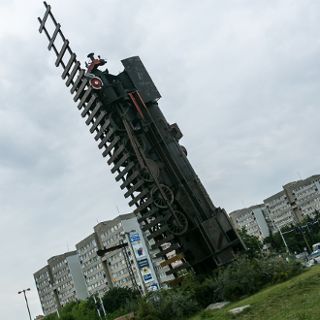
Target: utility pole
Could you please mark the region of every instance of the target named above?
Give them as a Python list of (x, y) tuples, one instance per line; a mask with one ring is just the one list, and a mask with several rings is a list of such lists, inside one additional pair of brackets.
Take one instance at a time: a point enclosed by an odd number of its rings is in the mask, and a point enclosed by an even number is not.
[(20, 291), (18, 291), (18, 295), (19, 294), (23, 293), (24, 295), (25, 300), (29, 316), (30, 320), (32, 320), (32, 319), (29, 306), (28, 303), (28, 301), (26, 295), (26, 291), (30, 291), (32, 289), (28, 288), (26, 289), (24, 289)]
[(278, 230), (278, 231), (285, 246), (286, 250), (287, 253), (290, 254), (290, 251), (288, 246), (286, 242), (282, 232), (281, 230), (282, 229), (278, 227), (274, 221), (275, 220), (270, 219), (271, 222), (274, 228)]

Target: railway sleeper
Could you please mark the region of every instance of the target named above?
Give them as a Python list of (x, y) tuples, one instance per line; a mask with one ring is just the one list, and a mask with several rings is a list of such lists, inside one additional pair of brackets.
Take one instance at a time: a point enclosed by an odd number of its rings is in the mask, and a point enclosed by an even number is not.
[(79, 87), (76, 91), (76, 93), (73, 99), (75, 103), (78, 100), (83, 93), (85, 89), (85, 88), (88, 84), (88, 79), (84, 77), (83, 77), (81, 81), (81, 83)]
[(103, 121), (105, 116), (106, 116), (107, 113), (105, 111), (101, 111), (100, 114), (95, 120), (93, 124), (90, 129), (90, 133), (93, 133), (101, 122)]
[(136, 164), (133, 160), (132, 162), (128, 163), (126, 167), (115, 177), (115, 180), (118, 181), (123, 178), (124, 178), (124, 177)]
[(151, 232), (151, 234), (147, 236), (148, 241), (149, 240), (154, 239), (159, 236), (169, 231), (168, 227), (166, 225), (162, 225), (164, 226), (161, 226), (161, 228), (153, 232)]
[(124, 153), (125, 147), (122, 143), (113, 153), (111, 157), (110, 157), (107, 162), (109, 166), (110, 165), (120, 156), (123, 151)]
[(130, 185), (130, 183), (132, 183), (140, 174), (140, 172), (136, 170), (137, 171), (133, 171), (133, 173), (128, 176), (127, 177), (125, 181), (120, 185), (120, 188), (123, 189)]
[(116, 162), (114, 166), (111, 170), (112, 173), (115, 173), (126, 161), (130, 158), (130, 154), (128, 153), (124, 153), (120, 159)]
[[(88, 100), (90, 92), (88, 89), (85, 94), (80, 101), (77, 107), (80, 111), (84, 106), (83, 112), (82, 110), (81, 115), (83, 117), (87, 116), (87, 114), (91, 109), (91, 108), (94, 104), (97, 97), (96, 95), (92, 94), (91, 95), (89, 100)], [(89, 92), (88, 94), (86, 93)]]
[(138, 222), (140, 223), (147, 219), (150, 219), (155, 216), (159, 214), (159, 209), (155, 207), (152, 208), (146, 212), (144, 213), (140, 213), (141, 217), (138, 218)]
[(98, 131), (94, 138), (97, 141), (102, 137), (106, 130), (108, 130), (108, 128), (111, 123), (110, 118), (108, 118), (101, 126)]
[[(72, 69), (67, 79), (65, 84), (68, 88), (73, 81), (76, 74), (79, 70), (80, 66), (80, 62), (78, 61), (77, 60), (75, 64), (74, 64)], [(65, 71), (64, 69), (64, 73), (63, 71), (62, 78), (64, 75)]]
[(170, 245), (171, 246), (155, 254), (156, 258), (165, 257), (166, 257), (166, 253), (167, 254), (175, 250), (176, 250), (176, 254), (180, 253), (178, 252), (177, 252), (179, 248), (181, 251), (181, 248), (178, 243), (174, 243)]
[(190, 264), (186, 262), (183, 262), (183, 263), (176, 267), (171, 269), (165, 273), (167, 274), (165, 275), (169, 275), (176, 274), (180, 271), (184, 270), (188, 270), (190, 268)]
[(139, 200), (140, 200), (149, 193), (149, 190), (147, 189), (143, 189), (138, 196), (133, 198), (129, 203), (129, 206), (134, 206), (132, 205), (137, 204)]
[(114, 130), (111, 128), (110, 128), (106, 135), (103, 137), (98, 145), (99, 150), (100, 149), (104, 146), (105, 146), (108, 141), (114, 133)]
[(131, 195), (135, 192), (145, 183), (144, 180), (140, 180), (132, 186), (124, 195), (125, 198), (129, 197)]
[(97, 102), (97, 103), (94, 108), (85, 122), (88, 126), (93, 120), (94, 122), (94, 117), (96, 116), (102, 105), (101, 102)]
[(79, 85), (81, 81), (84, 77), (85, 71), (82, 69), (80, 69), (80, 72), (79, 69), (80, 68), (76, 69), (76, 73), (78, 70), (79, 72), (77, 79), (75, 81), (72, 86), (70, 90), (71, 94), (72, 94), (77, 91)]
[(173, 239), (174, 241), (174, 235), (173, 235), (169, 233), (162, 239), (154, 242), (156, 243), (152, 245), (151, 244), (151, 249), (153, 250), (161, 248), (161, 244), (162, 245), (166, 243), (170, 243)]
[(141, 230), (144, 231), (148, 230), (153, 227), (159, 224), (166, 222), (170, 215), (166, 214), (168, 215), (163, 215), (155, 216), (155, 218), (151, 221), (147, 222), (149, 221), (144, 220), (146, 224), (141, 227)]
[(62, 74), (62, 78), (63, 80), (68, 76), (70, 76), (69, 71), (71, 68), (71, 67), (76, 60), (76, 54), (74, 53), (73, 52), (70, 56), (69, 60)]
[(102, 154), (104, 158), (105, 157), (112, 151), (112, 150), (119, 141), (120, 140), (119, 136), (116, 136), (110, 143), (106, 148)]
[[(85, 115), (89, 112), (90, 108), (96, 97), (95, 95), (92, 95), (92, 88), (90, 87), (89, 86), (82, 96), (79, 103), (78, 103), (77, 107), (80, 111), (82, 107), (85, 106), (85, 108), (83, 112), (81, 114), (82, 117), (87, 116)], [(90, 100), (90, 105), (89, 103)]]
[(139, 204), (137, 204), (137, 208), (134, 211), (135, 214), (137, 214), (144, 210), (145, 210), (150, 206), (152, 205), (153, 201), (153, 200), (154, 199), (150, 198), (145, 201)]

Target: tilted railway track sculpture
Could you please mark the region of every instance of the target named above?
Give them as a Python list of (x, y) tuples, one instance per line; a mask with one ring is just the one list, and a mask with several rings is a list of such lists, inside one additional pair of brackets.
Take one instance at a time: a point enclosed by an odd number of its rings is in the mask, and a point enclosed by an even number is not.
[[(195, 172), (188, 161), (185, 148), (178, 143), (182, 135), (176, 124), (168, 124), (157, 103), (160, 95), (139, 57), (133, 57), (121, 60), (125, 70), (117, 75), (110, 74), (107, 69), (102, 72), (101, 67), (107, 62), (103, 59), (94, 57), (94, 54), (89, 54), (90, 63), (86, 63), (87, 68), (83, 69), (75, 54), (71, 49), (68, 41), (63, 34), (51, 11), (51, 6), (44, 2), (46, 10), (44, 16), (38, 19), (40, 23), (39, 33), (44, 32), (49, 41), (48, 49), (53, 50), (56, 55), (55, 65), (62, 68), (62, 78), (72, 94), (77, 106), (94, 136), (115, 177), (129, 202), (129, 206), (135, 206), (135, 212), (142, 229), (149, 240), (153, 243), (152, 247), (158, 250), (157, 256), (164, 260), (162, 265), (167, 265), (170, 269), (167, 273), (178, 277), (180, 272), (191, 268), (198, 273), (204, 273), (233, 260), (236, 251), (241, 250), (243, 246), (232, 226), (224, 210), (214, 206)], [(53, 27), (52, 33), (47, 27), (49, 20)]]

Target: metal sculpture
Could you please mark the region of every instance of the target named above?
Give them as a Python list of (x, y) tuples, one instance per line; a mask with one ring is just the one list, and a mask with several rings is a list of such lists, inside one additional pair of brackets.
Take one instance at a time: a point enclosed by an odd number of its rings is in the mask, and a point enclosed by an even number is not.
[[(157, 256), (164, 260), (162, 264), (170, 267), (168, 273), (178, 278), (180, 273), (190, 268), (199, 273), (207, 272), (234, 259), (235, 252), (243, 247), (224, 210), (214, 206), (187, 158), (186, 149), (178, 143), (182, 135), (177, 124), (168, 124), (156, 101), (161, 97), (139, 57), (133, 57), (121, 60), (125, 70), (117, 75), (110, 74), (107, 69), (100, 70), (107, 61), (92, 53), (88, 55), (89, 61), (86, 65), (86, 70), (82, 68), (74, 52), (70, 49), (69, 42), (64, 36), (51, 11), (51, 6), (44, 2), (46, 10), (42, 19), (38, 18), (40, 25), (39, 31), (45, 33), (49, 41), (48, 49), (53, 50), (56, 55), (56, 67), (62, 66), (62, 76), (73, 97), (81, 114), (102, 151), (102, 156), (106, 157), (116, 181), (120, 182), (120, 188), (125, 191), (124, 196), (129, 199), (129, 206), (136, 206), (135, 212), (142, 229), (153, 248), (158, 250)], [(46, 26), (48, 21), (53, 22), (54, 28), (51, 35)], [(57, 44), (57, 38), (61, 44), (59, 48)]]

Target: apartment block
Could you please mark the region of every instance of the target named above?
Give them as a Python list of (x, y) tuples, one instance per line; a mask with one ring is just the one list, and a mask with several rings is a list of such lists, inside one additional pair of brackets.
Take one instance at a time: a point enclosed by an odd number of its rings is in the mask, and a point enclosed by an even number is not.
[(257, 237), (261, 242), (265, 237), (269, 236), (269, 227), (265, 218), (266, 213), (266, 209), (264, 205), (260, 203), (260, 205), (253, 206), (246, 208), (234, 211), (229, 214), (231, 221), (234, 227), (239, 230), (245, 228), (248, 234)]
[(266, 214), (267, 214), (266, 218), (269, 223), (270, 228), (272, 232), (276, 232), (280, 229), (288, 225), (294, 224), (295, 220), (291, 206), (284, 191), (281, 191), (276, 194), (264, 200), (264, 203), (267, 209)]
[(123, 214), (112, 220), (102, 222), (95, 226), (94, 229), (97, 239), (99, 248), (110, 248), (124, 243), (128, 243), (127, 247), (109, 252), (102, 258), (102, 262), (105, 264), (105, 268), (109, 271), (111, 281), (110, 286), (115, 287), (123, 287), (138, 288), (143, 292), (149, 291), (159, 288), (159, 283), (149, 252), (148, 247), (136, 217), (134, 214)]
[(275, 232), (283, 227), (301, 222), (307, 216), (313, 217), (316, 210), (320, 211), (320, 175), (314, 175), (303, 180), (299, 180), (291, 182), (283, 186), (283, 190), (276, 194), (264, 200), (264, 203), (267, 209), (267, 221), (269, 221), (272, 231)]
[(296, 220), (300, 222), (302, 220), (307, 216), (313, 216), (316, 210), (320, 211), (320, 175), (314, 175), (304, 180), (300, 180), (289, 183), (283, 186), (284, 191), (290, 204)]
[[(50, 258), (47, 265), (34, 274), (41, 304), (45, 315), (53, 313), (68, 302), (86, 298), (93, 295), (103, 296), (111, 287), (127, 287), (139, 290), (143, 293), (164, 287), (166, 282), (173, 279), (173, 275), (167, 276), (168, 266), (162, 267), (156, 251), (150, 250), (151, 243), (147, 242), (136, 217), (133, 213), (120, 215), (114, 219), (98, 223), (94, 228), (94, 232), (76, 244), (76, 251), (70, 252)], [(103, 249), (109, 249), (123, 244), (122, 248), (111, 250), (102, 257), (97, 256), (97, 251)]]
[(96, 294), (102, 296), (106, 292), (112, 287), (110, 278), (108, 270), (106, 265), (96, 253), (98, 249), (98, 241), (96, 233), (93, 233), (75, 245), (79, 258), (82, 270), (87, 288), (89, 296)]
[(39, 297), (43, 312), (46, 315), (53, 313), (58, 309), (58, 302), (55, 296), (55, 294), (52, 288), (53, 281), (51, 273), (48, 265), (46, 265), (46, 266), (42, 268), (35, 273), (34, 272), (34, 277)]
[(78, 255), (76, 251), (72, 251), (59, 255), (53, 257), (48, 260), (48, 265), (44, 267), (35, 273), (34, 277), (43, 311), (45, 315), (55, 312), (67, 303), (72, 301), (84, 299), (88, 297), (88, 294)]

